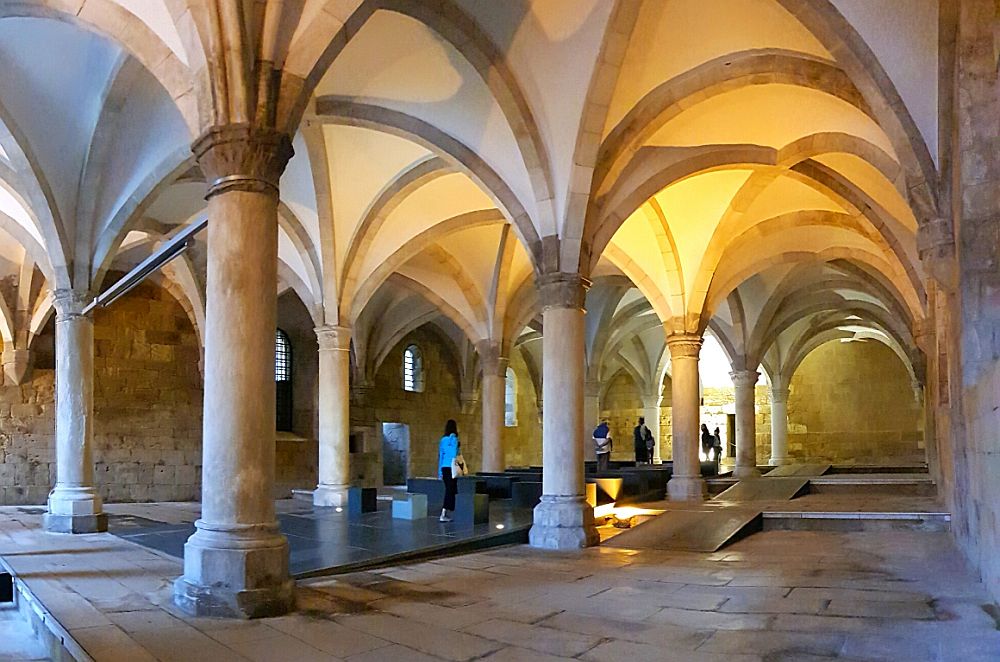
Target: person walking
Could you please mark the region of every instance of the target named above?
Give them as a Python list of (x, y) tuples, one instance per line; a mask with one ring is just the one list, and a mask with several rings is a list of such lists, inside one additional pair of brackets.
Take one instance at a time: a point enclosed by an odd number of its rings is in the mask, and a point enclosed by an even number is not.
[(646, 443), (648, 459), (648, 463), (651, 465), (654, 463), (655, 439), (651, 430), (647, 426)]
[(652, 463), (652, 456), (653, 440), (652, 433), (646, 425), (644, 417), (639, 417), (638, 424), (634, 429), (633, 433), (634, 439), (634, 448), (636, 464)]
[(444, 483), (444, 502), (439, 521), (444, 522), (453, 521), (450, 514), (454, 512), (457, 492), (457, 473), (465, 471), (464, 464), (460, 451), (460, 443), (457, 430), (457, 424), (453, 419), (449, 419), (445, 426), (444, 434), (439, 443), (439, 477)]
[(612, 437), (610, 431), (607, 421), (602, 419), (600, 423), (594, 431), (593, 438), (597, 460), (597, 468), (598, 472), (604, 472), (609, 469), (610, 455), (613, 445)]

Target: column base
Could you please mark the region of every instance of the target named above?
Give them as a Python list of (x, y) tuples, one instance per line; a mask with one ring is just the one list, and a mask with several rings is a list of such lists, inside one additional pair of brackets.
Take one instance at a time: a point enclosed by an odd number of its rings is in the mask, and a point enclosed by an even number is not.
[(740, 479), (749, 479), (761, 477), (761, 472), (754, 466), (735, 466), (732, 477)]
[(704, 500), (707, 494), (707, 486), (704, 480), (700, 477), (671, 477), (667, 483), (667, 492), (670, 501), (700, 501)]
[(320, 507), (347, 507), (349, 485), (329, 485), (319, 484), (313, 493), (313, 505)]
[(107, 531), (107, 517), (102, 508), (102, 501), (93, 487), (69, 487), (57, 486), (49, 493), (48, 510), (44, 517), (44, 527), (48, 532), (81, 534)]
[(210, 525), (199, 520), (196, 524), (197, 530), (185, 544), (184, 564), (185, 574), (174, 582), (174, 602), (185, 613), (197, 617), (253, 618), (279, 616), (294, 610), (294, 583), (288, 575), (288, 541), (278, 531), (277, 525)]
[(540, 502), (534, 509), (534, 522), (529, 532), (529, 544), (536, 548), (563, 550), (578, 549), (595, 545), (600, 541), (593, 517), (593, 510), (583, 496), (564, 497), (543, 495)]
[(792, 463), (792, 458), (785, 456), (783, 457), (771, 457), (768, 462), (769, 466), (780, 466), (790, 464)]

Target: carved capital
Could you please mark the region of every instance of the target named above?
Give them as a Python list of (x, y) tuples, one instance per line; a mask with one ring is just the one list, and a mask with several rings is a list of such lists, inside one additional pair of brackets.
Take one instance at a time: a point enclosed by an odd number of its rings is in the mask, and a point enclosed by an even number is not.
[(56, 321), (59, 322), (75, 318), (85, 317), (83, 310), (92, 299), (87, 292), (83, 291), (68, 289), (58, 289), (53, 292), (53, 305), (57, 313)]
[(462, 391), (460, 394), (460, 402), (462, 414), (471, 415), (478, 409), (479, 403), (479, 396), (477, 392), (473, 391)]
[(317, 336), (318, 345), (320, 351), (348, 351), (350, 348), (351, 334), (351, 329), (348, 327), (329, 325), (324, 325), (314, 329)]
[(671, 334), (666, 337), (666, 341), (672, 360), (680, 358), (698, 358), (703, 341), (701, 336), (694, 334)]
[(753, 388), (759, 379), (760, 374), (756, 371), (750, 370), (740, 370), (729, 373), (736, 388)]
[(505, 377), (509, 363), (509, 359), (501, 355), (501, 347), (499, 343), (487, 341), (481, 341), (476, 344), (476, 350), (484, 376), (491, 375)]
[(356, 383), (350, 385), (350, 397), (351, 403), (359, 407), (364, 407), (368, 405), (370, 397), (374, 387), (369, 383)]
[(578, 274), (556, 272), (542, 275), (538, 279), (537, 284), (542, 311), (552, 308), (559, 308), (584, 310), (585, 296), (591, 284), (590, 281)]
[(788, 388), (772, 388), (770, 392), (770, 398), (772, 403), (787, 403), (788, 397), (790, 392)]
[(277, 196), (279, 179), (294, 152), (289, 135), (270, 129), (241, 124), (234, 124), (211, 128), (193, 143), (192, 150), (207, 180), (209, 187), (206, 199), (228, 191), (242, 191), (266, 193)]

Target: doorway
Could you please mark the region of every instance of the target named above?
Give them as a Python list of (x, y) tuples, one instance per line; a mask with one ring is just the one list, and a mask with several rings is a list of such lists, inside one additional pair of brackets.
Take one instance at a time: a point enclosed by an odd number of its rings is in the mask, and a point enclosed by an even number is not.
[(408, 425), (399, 423), (382, 423), (383, 484), (387, 486), (404, 485), (408, 477), (410, 433)]

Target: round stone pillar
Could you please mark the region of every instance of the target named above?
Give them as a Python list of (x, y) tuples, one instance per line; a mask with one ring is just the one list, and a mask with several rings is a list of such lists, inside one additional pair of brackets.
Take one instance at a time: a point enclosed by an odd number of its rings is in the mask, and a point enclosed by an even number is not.
[(56, 290), (54, 298), (56, 313), (56, 362), (55, 381), (57, 482), (48, 498), (48, 511), (43, 520), (47, 531), (66, 533), (91, 533), (107, 530), (107, 518), (102, 509), (102, 500), (95, 491), (92, 453), (93, 439), (93, 399), (94, 361), (93, 320), (81, 312), (89, 299), (86, 293), (67, 290)]
[(315, 329), (318, 345), (318, 483), (313, 495), (314, 505), (324, 507), (345, 506), (350, 479), (350, 450), (349, 445), (350, 423), (350, 365), (349, 358), (351, 330), (346, 327), (326, 325)]
[(757, 468), (756, 447), (756, 431), (755, 386), (759, 378), (759, 373), (753, 370), (744, 370), (730, 373), (735, 387), (736, 450), (736, 461), (733, 476), (739, 479), (760, 477), (760, 473)]
[(482, 407), (482, 470), (486, 472), (503, 472), (506, 467), (503, 434), (505, 425), (506, 385), (506, 373), (508, 366), (508, 360), (500, 355), (501, 349), (498, 343), (483, 342), (476, 345), (482, 371), (481, 403)]
[(593, 432), (599, 423), (600, 411), (600, 391), (601, 385), (599, 381), (589, 380), (585, 382), (583, 429), (581, 435), (584, 441), (584, 455), (585, 461), (596, 462), (596, 449), (592, 439)]
[(704, 500), (707, 486), (701, 476), (699, 453), (700, 443), (699, 424), (700, 414), (699, 359), (702, 337), (692, 334), (672, 334), (667, 336), (667, 344), (671, 355), (672, 401), (673, 474), (667, 485), (669, 498), (673, 500)]
[(646, 425), (650, 430), (653, 435), (654, 440), (653, 459), (653, 464), (661, 464), (660, 443), (661, 434), (660, 429), (660, 395), (643, 397), (643, 416)]
[(788, 417), (787, 412), (787, 403), (790, 389), (778, 387), (772, 387), (770, 391), (771, 417), (771, 456), (769, 460), (769, 465), (778, 466), (791, 463), (787, 450)]
[(288, 136), (269, 129), (232, 125), (212, 128), (191, 147), (208, 182), (208, 233), (205, 338), (202, 511), (184, 551), (184, 575), (175, 582), (174, 600), (183, 611), (198, 616), (257, 617), (280, 615), (293, 607), (293, 585), (288, 572), (288, 544), (278, 528), (274, 510), (275, 430), (274, 341), (276, 325), (278, 180), (293, 152)]
[(583, 419), (584, 382), (584, 298), (588, 282), (578, 275), (559, 273), (542, 276), (538, 285), (543, 314), (543, 492), (540, 503), (534, 508), (534, 523), (529, 533), (531, 546), (552, 549), (573, 549), (597, 544), (599, 538), (594, 522), (592, 509), (585, 500)]

